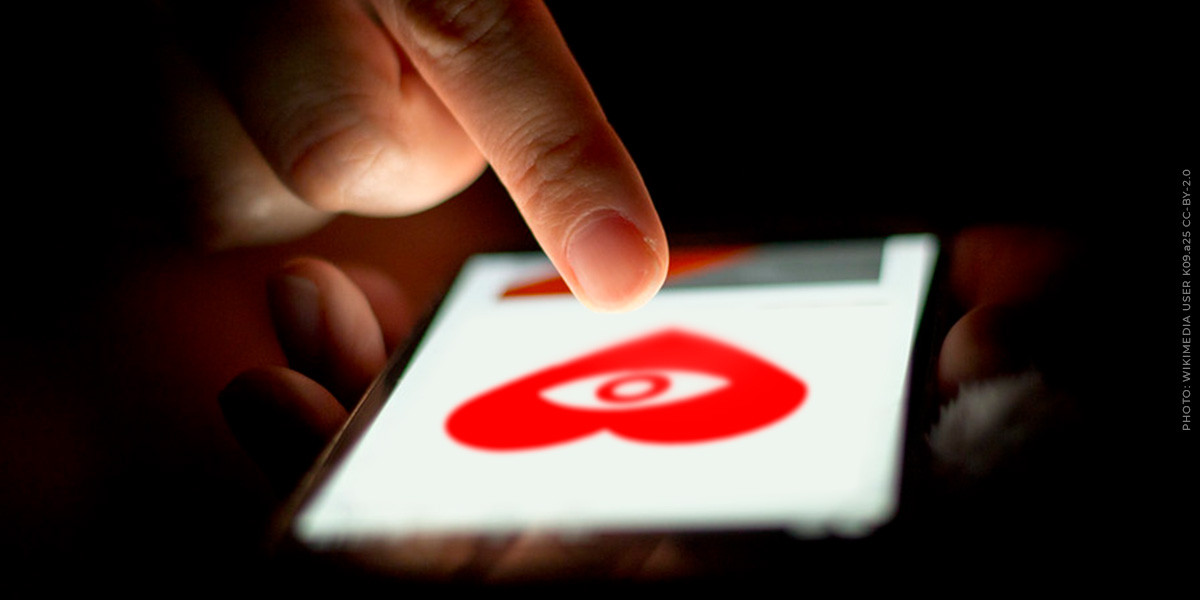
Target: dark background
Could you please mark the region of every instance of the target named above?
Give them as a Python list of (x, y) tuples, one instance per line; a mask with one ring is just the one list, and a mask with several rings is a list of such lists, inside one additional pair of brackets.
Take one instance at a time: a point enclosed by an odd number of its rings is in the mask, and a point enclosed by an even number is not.
[[(722, 5), (555, 2), (550, 6), (608, 115), (640, 167), (673, 242), (831, 237), (924, 229), (950, 234), (970, 224), (1016, 223), (1058, 231), (1078, 249), (1075, 272), (1056, 291), (1062, 330), (1054, 351), (1102, 410), (1079, 468), (1111, 476), (1078, 498), (1097, 525), (1087, 543), (1122, 553), (1190, 536), (1196, 501), (1171, 486), (1194, 473), (1190, 440), (1178, 436), (1179, 171), (1196, 166), (1190, 30), (1174, 27), (1172, 15), (1058, 15), (996, 8), (936, 13), (897, 7), (879, 12)], [(0, 447), (0, 539), (6, 555), (31, 573), (67, 567), (118, 576), (133, 573), (224, 579), (258, 570), (258, 539), (276, 498), (224, 429), (214, 399), (222, 384), (246, 366), (281, 361), (267, 322), (261, 282), (285, 258), (302, 252), (378, 266), (394, 273), (421, 302), (432, 302), (469, 251), (532, 246), (502, 190), (491, 176), (440, 208), (397, 222), (344, 217), (312, 237), (282, 246), (204, 255), (177, 245), (174, 183), (163, 174), (154, 121), (159, 104), (148, 46), (155, 32), (138, 4), (112, 8), (70, 4), (20, 10), (9, 19), (9, 178), (3, 243), (6, 268)]]

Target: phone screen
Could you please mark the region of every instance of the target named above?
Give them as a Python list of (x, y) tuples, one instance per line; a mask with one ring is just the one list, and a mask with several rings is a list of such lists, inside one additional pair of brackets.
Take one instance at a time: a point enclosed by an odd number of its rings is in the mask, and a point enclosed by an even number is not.
[(364, 538), (555, 531), (709, 530), (779, 528), (804, 536), (863, 536), (894, 516), (898, 499), (909, 363), (938, 248), (933, 235), (902, 235), (884, 239), (726, 247), (674, 252), (667, 286), (648, 305), (627, 314), (594, 314), (576, 302), (544, 256), (529, 254), (482, 255), (469, 260), (377, 416), (297, 514), (294, 535), (312, 546), (343, 544)]

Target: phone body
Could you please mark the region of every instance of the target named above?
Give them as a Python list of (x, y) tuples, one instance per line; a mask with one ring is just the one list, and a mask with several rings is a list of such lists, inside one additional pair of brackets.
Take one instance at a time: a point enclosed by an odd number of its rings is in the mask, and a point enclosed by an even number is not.
[(751, 548), (841, 548), (877, 537), (900, 513), (906, 448), (912, 444), (910, 395), (914, 386), (927, 388), (928, 353), (919, 349), (937, 271), (938, 239), (926, 233), (881, 238), (675, 249), (667, 285), (648, 305), (626, 314), (593, 314), (573, 299), (546, 259), (537, 253), (482, 255), (470, 259), (418, 340), (395, 356), (283, 511), (277, 531), (281, 552), (310, 565), (330, 565), (410, 580), (467, 580), (596, 577), (632, 572), (671, 576), (710, 572), (739, 562), (711, 556), (727, 547), (747, 561)]

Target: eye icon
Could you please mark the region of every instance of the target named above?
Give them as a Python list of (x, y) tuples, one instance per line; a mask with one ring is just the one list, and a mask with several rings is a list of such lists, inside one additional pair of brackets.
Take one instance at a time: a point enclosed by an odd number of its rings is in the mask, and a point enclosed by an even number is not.
[(748, 434), (785, 418), (804, 403), (808, 385), (790, 373), (744, 349), (717, 339), (678, 329), (669, 328), (620, 342), (562, 363), (553, 364), (468, 398), (448, 415), (444, 425), (447, 436), (470, 449), (486, 451), (527, 451), (546, 448), (586, 438), (605, 430), (629, 442), (655, 445), (702, 443)]
[(607, 372), (578, 379), (542, 390), (539, 395), (546, 401), (566, 407), (600, 411), (618, 411), (637, 410), (695, 399), (727, 387), (730, 383), (728, 379), (703, 372), (673, 369), (654, 369), (650, 370), (631, 370)]

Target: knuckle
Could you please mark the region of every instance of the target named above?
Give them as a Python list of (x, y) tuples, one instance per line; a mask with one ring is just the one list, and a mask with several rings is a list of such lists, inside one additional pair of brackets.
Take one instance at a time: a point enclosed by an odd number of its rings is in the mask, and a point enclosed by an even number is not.
[(414, 0), (406, 4), (405, 16), (415, 27), (418, 42), (424, 51), (434, 58), (454, 58), (481, 44), (494, 39), (502, 39), (514, 29), (518, 18), (512, 2), (493, 0)]
[(522, 131), (541, 131), (536, 134), (514, 135), (506, 145), (518, 159), (509, 162), (514, 168), (510, 183), (522, 211), (532, 223), (565, 223), (573, 219), (587, 201), (579, 187), (586, 187), (586, 178), (581, 176), (592, 170), (595, 144), (593, 136), (575, 129), (547, 129), (528, 127)]
[(348, 190), (368, 176), (385, 151), (387, 142), (382, 138), (364, 115), (362, 97), (353, 93), (296, 95), (289, 110), (282, 111), (269, 128), (268, 138), (278, 150), (278, 165), (282, 176), (303, 199), (315, 208), (326, 211), (340, 211), (352, 208)]

